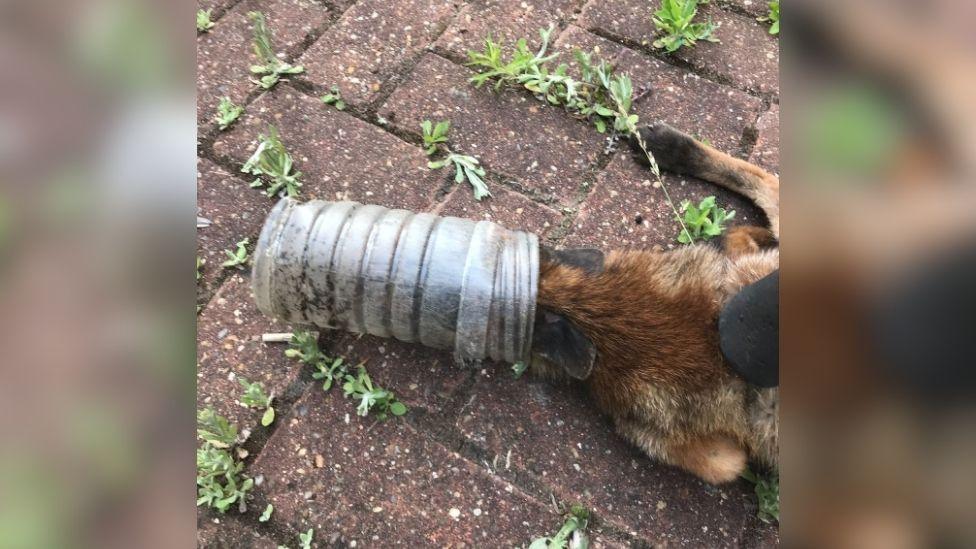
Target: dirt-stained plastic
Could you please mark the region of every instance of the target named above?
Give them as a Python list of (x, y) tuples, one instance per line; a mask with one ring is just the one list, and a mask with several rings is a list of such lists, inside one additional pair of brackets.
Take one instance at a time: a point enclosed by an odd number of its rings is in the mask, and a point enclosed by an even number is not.
[(486, 358), (510, 362), (527, 361), (530, 349), (537, 294), (539, 261), (538, 238), (531, 233), (509, 230), (489, 221), (475, 221), (350, 202), (298, 201), (284, 197), (267, 217), (254, 254), (252, 283), (255, 299), (261, 312), (291, 323), (308, 324), (420, 343), (433, 348), (453, 349), (458, 359), (470, 362)]

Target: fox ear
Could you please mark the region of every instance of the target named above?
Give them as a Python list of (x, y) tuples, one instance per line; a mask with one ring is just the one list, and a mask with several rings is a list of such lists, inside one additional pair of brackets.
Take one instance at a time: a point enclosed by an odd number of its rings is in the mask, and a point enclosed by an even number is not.
[(573, 323), (561, 315), (540, 308), (536, 317), (533, 340), (533, 353), (549, 362), (553, 367), (560, 368), (570, 376), (577, 379), (586, 379), (590, 374), (596, 359), (596, 348), (590, 339)]

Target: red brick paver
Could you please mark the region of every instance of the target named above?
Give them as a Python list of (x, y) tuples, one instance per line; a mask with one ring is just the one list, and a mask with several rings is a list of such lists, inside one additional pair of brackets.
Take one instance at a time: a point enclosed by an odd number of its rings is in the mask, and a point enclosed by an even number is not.
[(560, 225), (562, 217), (559, 212), (530, 200), (519, 194), (498, 186), (491, 189), (492, 195), (490, 200), (476, 201), (465, 182), (447, 199), (446, 203), (438, 213), (442, 215), (460, 217), (469, 219), (493, 221), (511, 229), (528, 231), (544, 237), (552, 230)]
[(219, 517), (210, 517), (203, 519), (198, 526), (197, 537), (198, 547), (205, 549), (238, 549), (242, 548), (257, 549), (276, 549), (280, 546), (267, 531), (259, 531), (255, 528), (247, 526), (243, 521), (231, 515), (226, 515)]
[(457, 366), (450, 351), (437, 351), (391, 339), (346, 334), (328, 347), (332, 354), (345, 357), (350, 365), (363, 364), (367, 367), (371, 377), (382, 387), (395, 389), (397, 399), (403, 402), (415, 413), (420, 409), (425, 413), (435, 417), (448, 412), (452, 401), (461, 393), (473, 373)]
[(312, 527), (323, 546), (337, 542), (367, 546), (488, 546), (505, 547), (523, 545), (560, 519), (543, 504), (526, 496), (521, 490), (491, 474), (483, 465), (471, 462), (412, 428), (408, 422), (393, 420), (383, 422), (356, 416), (352, 406), (336, 391), (326, 394), (315, 386), (295, 407), (252, 467), (256, 474), (263, 475), (263, 489), (275, 506), (277, 518), (299, 530)]
[(489, 85), (476, 90), (468, 81), (473, 72), (436, 55), (428, 54), (418, 65), (407, 82), (400, 86), (381, 109), (380, 114), (404, 131), (419, 133), (420, 121), (448, 119), (452, 122), (451, 143), (457, 151), (476, 156), (494, 171), (543, 198), (555, 198), (564, 204), (572, 202), (588, 169), (595, 164), (603, 148), (603, 138), (583, 122), (574, 120), (558, 109), (547, 106), (525, 94), (512, 91), (494, 92)]
[(209, 10), (207, 9), (213, 10), (212, 16), (214, 16), (231, 6), (237, 1), (235, 0), (198, 0), (197, 3), (198, 9)]
[(574, 15), (574, 11), (580, 3), (579, 0), (489, 0), (489, 1), (470, 4), (464, 8), (454, 22), (437, 42), (436, 46), (449, 54), (466, 60), (468, 50), (482, 51), (486, 36), (490, 35), (494, 41), (510, 48), (521, 38), (526, 38), (529, 45), (536, 49), (540, 42), (539, 30), (554, 25), (560, 27)]
[(253, 52), (251, 23), (247, 16), (248, 11), (261, 11), (265, 15), (268, 27), (273, 36), (275, 46), (279, 53), (293, 52), (296, 47), (317, 28), (328, 20), (328, 9), (312, 0), (276, 0), (260, 2), (256, 0), (244, 0), (220, 18), (209, 32), (197, 36), (197, 121), (202, 133), (215, 125), (214, 118), (221, 97), (228, 96), (236, 104), (240, 105), (252, 91), (260, 88), (251, 81), (250, 66), (258, 61)]
[(227, 258), (225, 250), (236, 251), (236, 243), (246, 238), (250, 239), (249, 249), (253, 250), (258, 233), (266, 215), (274, 205), (275, 201), (248, 187), (246, 180), (206, 159), (199, 159), (198, 165), (197, 202), (199, 215), (210, 221), (210, 226), (197, 229), (197, 257), (205, 261), (200, 271), (204, 277), (197, 285), (202, 296), (208, 297), (217, 289), (216, 284), (230, 272), (242, 272), (243, 267), (229, 270), (220, 266)]
[(266, 392), (280, 398), (299, 374), (301, 364), (284, 356), (286, 345), (281, 343), (267, 344), (260, 341), (263, 333), (291, 332), (291, 327), (266, 317), (257, 310), (251, 293), (249, 277), (240, 273), (228, 279), (199, 316), (197, 331), (197, 403), (199, 408), (210, 407), (238, 425), (240, 433), (258, 428), (262, 411), (245, 408), (238, 401), (243, 392), (239, 380), (242, 376), (252, 382), (262, 382)]
[[(680, 226), (660, 187), (656, 186), (650, 173), (628, 154), (617, 156), (600, 175), (592, 194), (582, 207), (572, 229), (562, 245), (580, 247), (652, 249), (669, 249), (680, 245), (676, 239), (680, 232)], [(684, 199), (697, 201), (707, 195), (715, 195), (719, 205), (729, 210), (735, 210), (736, 214), (730, 225), (765, 223), (763, 215), (754, 205), (742, 197), (714, 185), (692, 178), (665, 174), (664, 182), (677, 208)]]
[(247, 114), (228, 132), (220, 135), (214, 144), (215, 153), (230, 159), (235, 165), (243, 164), (257, 145), (257, 139), (272, 123), (279, 131), (282, 139), (303, 176), (302, 199), (349, 200), (424, 211), (448, 178), (445, 171), (432, 171), (427, 166), (427, 158), (421, 148), (409, 144), (377, 127), (368, 124), (285, 85), (277, 89), (261, 97), (250, 106)]
[(747, 13), (756, 17), (763, 17), (768, 15), (769, 10), (768, 6), (769, 2), (768, 0), (719, 0), (719, 4), (729, 6), (734, 10), (742, 11)]
[(779, 151), (780, 145), (780, 119), (779, 114), (780, 108), (778, 104), (772, 107), (768, 112), (762, 115), (756, 125), (758, 134), (756, 144), (750, 157), (750, 161), (759, 165), (775, 173), (779, 173), (780, 165)]
[(362, 105), (377, 98), (384, 83), (438, 37), (456, 11), (456, 3), (448, 0), (409, 0), (392, 2), (383, 0), (362, 0), (347, 10), (336, 24), (299, 59), (307, 67), (309, 80), (323, 87), (338, 86), (345, 101), (354, 105)]
[[(721, 43), (699, 42), (694, 48), (682, 48), (671, 54), (666, 54), (661, 51), (657, 55), (670, 55), (703, 71), (729, 81), (740, 87), (763, 92), (779, 93), (778, 74), (779, 53), (777, 37), (768, 34), (768, 26), (750, 17), (724, 10), (714, 3), (699, 7), (696, 21), (711, 20), (720, 26), (713, 34)], [(579, 24), (585, 28), (622, 39), (650, 49), (658, 32), (650, 19), (655, 7), (644, 0), (589, 0), (579, 19)]]

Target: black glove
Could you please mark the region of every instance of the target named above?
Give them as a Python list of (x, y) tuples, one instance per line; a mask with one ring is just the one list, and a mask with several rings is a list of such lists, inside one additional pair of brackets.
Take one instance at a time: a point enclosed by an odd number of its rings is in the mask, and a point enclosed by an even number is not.
[(778, 387), (779, 374), (779, 271), (777, 270), (762, 279), (744, 288), (726, 304), (719, 317), (720, 346), (725, 359), (735, 372), (751, 384), (760, 387)]

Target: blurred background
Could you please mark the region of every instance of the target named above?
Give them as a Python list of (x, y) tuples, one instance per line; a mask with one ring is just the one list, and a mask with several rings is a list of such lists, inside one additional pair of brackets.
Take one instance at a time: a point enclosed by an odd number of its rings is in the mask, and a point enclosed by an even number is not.
[[(0, 1), (0, 281), (0, 547), (183, 547), (195, 544), (194, 480), (195, 180), (194, 18), (196, 3), (181, 1), (92, 0)], [(784, 132), (782, 282), (782, 540), (787, 547), (976, 547), (976, 360), (968, 346), (976, 337), (976, 46), (969, 26), (976, 15), (973, 2), (786, 0), (783, 30)]]
[(783, 31), (784, 139), (781, 315), (782, 385), (782, 538), (786, 544), (814, 547), (976, 547), (976, 413), (976, 363), (971, 346), (976, 336), (976, 204), (976, 43), (968, 26), (976, 12), (976, 3), (948, 0), (928, 2), (864, 0), (857, 2), (787, 1)]
[(195, 543), (194, 378), (195, 101), (193, 88), (195, 3), (187, 1), (67, 0), (2, 1), (0, 10), (0, 303), (0, 547), (189, 547)]

